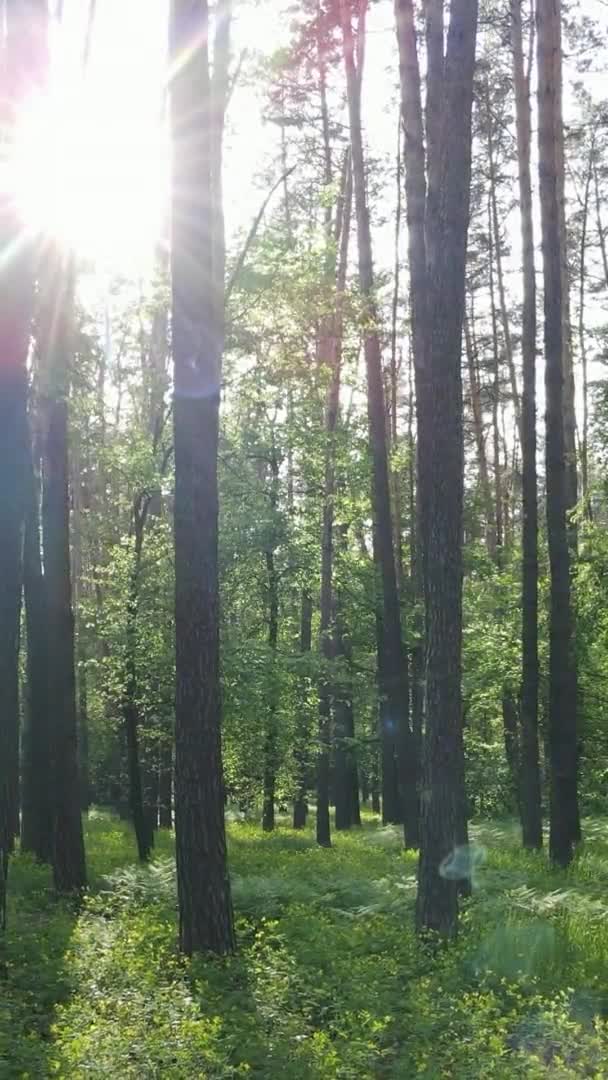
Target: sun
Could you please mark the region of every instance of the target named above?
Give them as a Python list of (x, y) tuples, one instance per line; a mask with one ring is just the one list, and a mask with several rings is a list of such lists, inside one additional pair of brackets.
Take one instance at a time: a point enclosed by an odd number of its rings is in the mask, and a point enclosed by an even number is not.
[[(17, 122), (13, 166), (13, 183), (20, 214), (28, 230), (52, 238), (98, 266), (129, 272), (151, 255), (160, 236), (166, 207), (168, 162), (166, 127), (163, 114), (164, 70), (162, 23), (135, 50), (136, 36), (129, 34), (123, 18), (119, 37), (115, 20), (109, 17), (113, 4), (97, 5), (99, 13), (94, 28), (86, 71), (82, 62), (83, 27), (76, 5), (66, 5), (61, 23), (52, 22), (50, 36), (51, 62), (47, 89), (25, 103)], [(145, 25), (155, 29), (148, 6)], [(144, 9), (136, 0), (134, 7)]]

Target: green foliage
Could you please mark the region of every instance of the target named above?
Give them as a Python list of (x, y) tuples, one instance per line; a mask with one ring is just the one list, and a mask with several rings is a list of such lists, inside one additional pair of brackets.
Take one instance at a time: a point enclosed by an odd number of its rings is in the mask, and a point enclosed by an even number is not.
[(332, 851), (317, 848), (310, 830), (300, 834), (281, 828), (269, 838), (249, 824), (232, 824), (229, 835), (239, 942), (239, 955), (228, 959), (181, 959), (177, 953), (174, 867), (169, 834), (160, 835), (156, 858), (149, 867), (133, 866), (134, 852), (128, 828), (112, 818), (93, 812), (86, 828), (94, 883), (81, 911), (51, 897), (47, 870), (20, 855), (13, 866), (9, 933), (4, 947), (0, 1004), (0, 1077), (5, 1078), (152, 1078), (225, 1080), (242, 1076), (304, 1080), (418, 1076), (433, 1079), (601, 1077), (608, 1073), (608, 910), (604, 901), (608, 872), (606, 825), (600, 819), (585, 821), (586, 849), (567, 873), (548, 872), (544, 855), (522, 853), (515, 825), (483, 823), (472, 828), (478, 859), (475, 896), (466, 904), (458, 943), (438, 951), (419, 942), (411, 930), (416, 858), (402, 851), (398, 828), (379, 828), (371, 821), (353, 835), (339, 835)]

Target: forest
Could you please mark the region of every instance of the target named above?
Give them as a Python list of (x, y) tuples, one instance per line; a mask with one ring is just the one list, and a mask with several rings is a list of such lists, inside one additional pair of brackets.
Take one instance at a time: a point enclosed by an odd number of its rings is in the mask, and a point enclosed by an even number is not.
[(12, 0), (0, 2), (0, 1079), (273, 1080), (608, 1078), (608, 153), (608, 3), (599, 0)]

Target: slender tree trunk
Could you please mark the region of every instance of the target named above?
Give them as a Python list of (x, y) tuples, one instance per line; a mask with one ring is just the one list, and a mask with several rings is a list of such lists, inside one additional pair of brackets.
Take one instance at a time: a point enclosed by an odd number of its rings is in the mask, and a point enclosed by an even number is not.
[(491, 559), (495, 561), (497, 544), (496, 533), (496, 520), (488, 467), (483, 426), (483, 417), (475, 349), (468, 319), (465, 314), (464, 323), (465, 351), (467, 359), (472, 415), (477, 457), (479, 480), (486, 522), (486, 548)]
[(558, 0), (537, 0), (538, 57), (539, 163), (544, 276), (547, 520), (551, 578), (549, 703), (549, 734), (551, 769), (550, 855), (554, 863), (565, 867), (572, 859), (578, 826), (577, 777), (577, 680), (574, 650), (574, 633), (570, 589), (570, 551), (567, 516), (569, 501), (564, 390), (563, 238), (560, 208), (560, 155), (558, 149), (561, 125), (561, 72), (559, 62), (561, 9)]
[(72, 257), (53, 248), (47, 252), (41, 271), (42, 282), (37, 336), (40, 359), (43, 481), (42, 515), (45, 589), (47, 609), (48, 657), (48, 707), (52, 725), (54, 810), (53, 837), (53, 869), (55, 886), (59, 892), (78, 892), (86, 886), (86, 875), (78, 762), (74, 618), (72, 607), (69, 531), (68, 392), (74, 328), (74, 269)]
[[(279, 597), (274, 544), (272, 540), (265, 553), (265, 559), (268, 594), (268, 637), (270, 680), (264, 749), (263, 792), (263, 805), (262, 826), (264, 831), (273, 831), (275, 826), (275, 794), (278, 765), (277, 691), (276, 682), (277, 676), (276, 653), (278, 640)], [(273, 519), (277, 512), (278, 500), (279, 466), (273, 442), (270, 458), (270, 505)]]
[(171, 740), (166, 733), (161, 745), (159, 771), (159, 827), (170, 829), (173, 824), (172, 808), (173, 802), (173, 758)]
[(176, 585), (175, 609), (176, 651), (175, 816), (180, 949), (187, 954), (208, 950), (219, 954), (232, 952), (235, 943), (225, 835), (219, 661), (218, 523), (217, 463), (223, 320), (213, 282), (214, 190), (212, 178), (219, 171), (211, 163), (213, 142), (209, 119), (210, 88), (208, 46), (208, 3), (204, 0), (195, 8), (190, 0), (172, 0), (170, 10), (170, 59), (171, 65), (170, 126), (172, 141), (172, 345), (174, 365), (174, 412), (175, 482), (174, 520)]
[(32, 852), (41, 862), (51, 862), (53, 837), (52, 822), (53, 818), (52, 789), (49, 778), (53, 773), (51, 735), (48, 719), (48, 691), (47, 620), (45, 596), (45, 582), (42, 570), (40, 542), (40, 497), (38, 473), (33, 460), (39, 456), (33, 453), (30, 457), (26, 490), (27, 501), (24, 546), (24, 590), (27, 646), (27, 682), (26, 719), (22, 751), (22, 821), (21, 850)]
[(496, 543), (496, 561), (500, 563), (504, 539), (503, 530), (503, 512), (501, 470), (499, 422), (500, 386), (500, 365), (497, 314), (495, 299), (494, 276), (494, 250), (492, 230), (492, 216), (490, 199), (488, 219), (489, 234), (489, 278), (492, 336), (493, 383), (492, 392), (492, 427), (493, 449), (494, 487), (494, 512)]
[(505, 289), (500, 228), (498, 208), (497, 185), (494, 139), (493, 119), (488, 86), (487, 101), (488, 145), (488, 156), (490, 176), (490, 216), (489, 235), (491, 239), (496, 261), (496, 274), (502, 329), (517, 432), (521, 444), (523, 435), (522, 428), (522, 413), (514, 361), (512, 341)]
[[(522, 778), (520, 786), (523, 845), (527, 848), (539, 849), (542, 845), (541, 791), (538, 730), (538, 540), (536, 398), (536, 289), (531, 165), (531, 112), (529, 76), (525, 72), (522, 27), (522, 0), (511, 0), (511, 25), (516, 114), (523, 280), (522, 356), (523, 362), (522, 457), (523, 518), (522, 527), (522, 678), (521, 701), (521, 760)], [(532, 29), (529, 48), (532, 54)]]
[[(296, 737), (295, 755), (296, 781), (296, 792), (293, 809), (293, 829), (305, 828), (308, 809), (306, 797), (309, 771), (307, 749), (309, 740), (308, 719), (306, 709), (305, 699), (308, 695), (309, 685), (309, 677), (302, 677), (302, 699), (299, 714), (300, 718), (299, 727)], [(313, 602), (312, 593), (307, 589), (303, 589), (301, 597), (300, 643), (300, 653), (303, 658), (309, 656), (312, 648), (312, 624)]]
[[(359, 778), (356, 752), (353, 745), (355, 734), (355, 719), (351, 677), (352, 649), (349, 635), (344, 616), (344, 601), (341, 590), (336, 588), (334, 598), (333, 626), (334, 630), (333, 652), (338, 664), (334, 682), (336, 805), (335, 816), (336, 829), (345, 829), (361, 824), (359, 798)], [(338, 531), (340, 550), (345, 550), (347, 542), (347, 526), (341, 525)]]
[(503, 732), (505, 749), (505, 755), (510, 777), (512, 790), (516, 808), (520, 813), (520, 759), (519, 736), (519, 722), (517, 704), (512, 693), (507, 690), (503, 690), (502, 701)]
[[(339, 245), (337, 272), (335, 276), (336, 295), (335, 308), (324, 327), (321, 346), (323, 358), (329, 369), (329, 376), (325, 412), (325, 468), (321, 547), (320, 625), (321, 653), (324, 665), (319, 684), (319, 749), (317, 779), (317, 843), (327, 847), (330, 841), (329, 798), (329, 760), (331, 737), (331, 682), (328, 668), (333, 658), (332, 623), (334, 561), (334, 522), (336, 487), (335, 462), (335, 442), (340, 404), (342, 345), (342, 308), (346, 279), (352, 207), (352, 170), (349, 154), (343, 170), (340, 198), (341, 211), (337, 219), (334, 239)], [(326, 171), (329, 164), (326, 135)], [(328, 246), (332, 236), (326, 235)], [(330, 220), (326, 225), (326, 230), (331, 224)]]
[(82, 465), (78, 452), (73, 452), (71, 475), (72, 509), (72, 581), (76, 631), (76, 668), (79, 768), (81, 809), (86, 813), (90, 804), (88, 710), (87, 677), (86, 663), (87, 655), (85, 636), (85, 620), (82, 614), (83, 580), (83, 564), (82, 541), (83, 522), (82, 511)]
[(382, 742), (393, 742), (398, 759), (401, 792), (404, 800), (402, 808), (407, 846), (418, 846), (418, 807), (416, 766), (409, 716), (409, 687), (407, 658), (402, 643), (401, 618), (394, 557), (381, 352), (374, 289), (371, 234), (367, 201), (361, 119), (361, 81), (365, 35), (365, 4), (361, 7), (358, 25), (357, 48), (360, 64), (356, 67), (350, 6), (344, 0), (340, 0), (340, 8), (346, 76), (359, 256), (359, 281), (365, 309), (364, 321), (364, 348), (367, 378), (368, 419), (372, 464), (372, 500), (378, 560), (382, 586), (382, 654), (378, 664), (386, 706), (383, 712)]
[(409, 504), (410, 564), (410, 581), (411, 599), (415, 615), (415, 634), (411, 652), (411, 678), (410, 682), (411, 700), (412, 734), (417, 770), (419, 775), (422, 752), (423, 726), (424, 667), (423, 623), (420, 612), (423, 602), (422, 557), (420, 549), (420, 516), (418, 510), (415, 478), (416, 466), (416, 451), (414, 435), (414, 388), (413, 353), (410, 349), (409, 374), (408, 439), (409, 456), (408, 469)]
[(146, 816), (140, 750), (140, 722), (138, 702), (137, 659), (137, 645), (140, 579), (145, 528), (149, 506), (149, 497), (145, 495), (135, 500), (133, 510), (134, 547), (130, 574), (126, 616), (125, 672), (125, 686), (123, 704), (123, 717), (126, 739), (129, 788), (129, 803), (140, 862), (149, 860), (154, 838), (148, 815)]
[[(10, 191), (4, 188), (0, 198), (0, 239), (3, 251), (12, 253), (3, 267), (0, 294), (0, 513), (0, 930), (5, 927), (8, 862), (15, 829), (15, 795), (17, 779), (13, 749), (18, 743), (19, 717), (18, 670), (22, 530), (25, 510), (24, 495), (26, 488), (26, 367), (32, 315), (34, 273), (32, 248), (24, 239), (23, 226)], [(9, 155), (16, 114), (21, 102), (28, 97), (37, 79), (44, 79), (46, 21), (42, 0), (26, 5), (7, 5), (4, 14), (0, 106), (3, 136), (2, 156)]]
[(589, 209), (595, 147), (592, 142), (585, 182), (583, 198), (579, 266), (579, 306), (578, 333), (583, 385), (583, 426), (580, 452), (581, 464), (582, 493), (586, 517), (591, 518), (591, 509), (589, 493), (588, 451), (589, 413), (588, 388), (588, 360), (586, 342), (585, 313), (586, 287), (586, 258)]
[[(391, 309), (390, 377), (389, 444), (393, 455), (397, 452), (399, 368), (397, 344), (401, 272), (400, 247), (402, 212), (402, 126), (400, 109), (397, 130), (396, 175), (397, 197), (395, 220), (394, 249), (393, 290)], [(397, 587), (401, 593), (403, 586), (402, 513), (401, 492), (401, 479), (397, 465), (393, 463), (390, 471), (391, 489), (391, 501), (393, 509), (393, 541), (396, 564)]]
[(602, 260), (602, 264), (604, 275), (604, 287), (608, 290), (608, 246), (606, 242), (607, 231), (603, 224), (601, 210), (601, 201), (597, 163), (594, 163), (593, 173), (594, 179), (595, 208), (598, 237)]

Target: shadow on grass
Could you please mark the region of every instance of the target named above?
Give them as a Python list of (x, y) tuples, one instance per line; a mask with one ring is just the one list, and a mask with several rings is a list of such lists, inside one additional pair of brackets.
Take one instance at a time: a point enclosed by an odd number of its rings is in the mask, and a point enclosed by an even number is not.
[(78, 915), (77, 904), (56, 897), (51, 890), (51, 873), (49, 867), (38, 865), (30, 856), (18, 855), (12, 861), (10, 869), (7, 931), (0, 941), (0, 1077), (4, 1080), (20, 1077), (46, 1077), (48, 1043), (56, 1005), (66, 999), (69, 993), (69, 983), (65, 959)]

